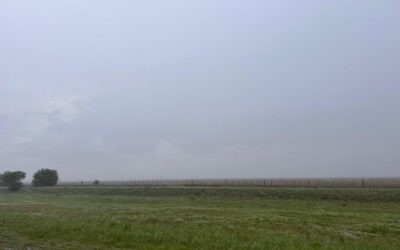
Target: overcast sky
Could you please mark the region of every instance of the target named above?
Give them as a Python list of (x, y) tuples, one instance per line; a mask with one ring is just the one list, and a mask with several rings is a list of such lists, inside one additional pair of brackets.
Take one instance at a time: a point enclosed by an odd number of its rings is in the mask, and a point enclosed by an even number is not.
[(24, 170), (30, 175), (39, 168), (58, 169), (61, 180), (254, 177), (400, 176), (400, 4), (399, 0), (327, 1), (240, 1), (231, 0), (171, 1), (106, 1), (94, 0), (24, 1), (0, 0), (0, 172), (7, 170)]

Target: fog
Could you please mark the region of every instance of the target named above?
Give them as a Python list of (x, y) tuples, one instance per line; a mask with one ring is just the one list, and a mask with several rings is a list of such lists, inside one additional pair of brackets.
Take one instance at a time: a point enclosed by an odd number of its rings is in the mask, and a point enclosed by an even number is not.
[(312, 177), (400, 176), (400, 1), (190, 1), (0, 1), (0, 172), (8, 170), (24, 170), (30, 175), (39, 168), (57, 169), (62, 180), (109, 180), (191, 178)]

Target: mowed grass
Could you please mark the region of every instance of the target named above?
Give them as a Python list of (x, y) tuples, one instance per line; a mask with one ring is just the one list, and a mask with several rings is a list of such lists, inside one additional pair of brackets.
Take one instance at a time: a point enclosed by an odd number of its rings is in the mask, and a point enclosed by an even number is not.
[(4, 189), (0, 190), (0, 246), (4, 248), (26, 249), (28, 247), (43, 249), (229, 249), (400, 249), (400, 189), (320, 189), (266, 188), (177, 187), (57, 187), (55, 188), (27, 188), (21, 193), (7, 193)]

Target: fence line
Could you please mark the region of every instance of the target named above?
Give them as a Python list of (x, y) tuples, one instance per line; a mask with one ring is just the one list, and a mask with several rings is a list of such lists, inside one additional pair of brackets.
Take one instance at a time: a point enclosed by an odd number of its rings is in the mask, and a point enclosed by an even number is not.
[[(118, 181), (99, 181), (98, 185), (107, 186), (243, 186), (266, 187), (352, 187), (363, 188), (384, 187), (389, 188), (400, 187), (400, 177), (393, 177), (389, 178), (385, 177), (386, 178), (268, 178), (264, 179), (260, 178), (250, 179), (186, 179), (140, 180)], [(59, 185), (70, 186), (93, 186), (95, 185), (93, 181), (63, 181), (59, 183)]]

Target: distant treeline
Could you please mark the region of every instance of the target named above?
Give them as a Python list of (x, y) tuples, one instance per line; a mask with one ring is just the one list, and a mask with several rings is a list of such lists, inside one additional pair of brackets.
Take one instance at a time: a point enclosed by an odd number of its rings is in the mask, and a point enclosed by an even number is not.
[(264, 179), (260, 178), (250, 179), (199, 179), (159, 180), (142, 180), (120, 181), (101, 181), (97, 180), (93, 181), (69, 181), (59, 182), (59, 185), (81, 185), (85, 186), (90, 185), (117, 186), (243, 186), (276, 187), (336, 187), (371, 188), (378, 188), (380, 187), (385, 188), (400, 187), (400, 177), (392, 177), (388, 178), (270, 178)]
[[(7, 186), (8, 190), (13, 192), (22, 189), (23, 185), (22, 180), (26, 177), (26, 173), (22, 171), (6, 171), (0, 174), (0, 186)], [(58, 180), (58, 174), (56, 170), (46, 169), (37, 170), (33, 176), (32, 183), (33, 186), (53, 186), (57, 184)]]

